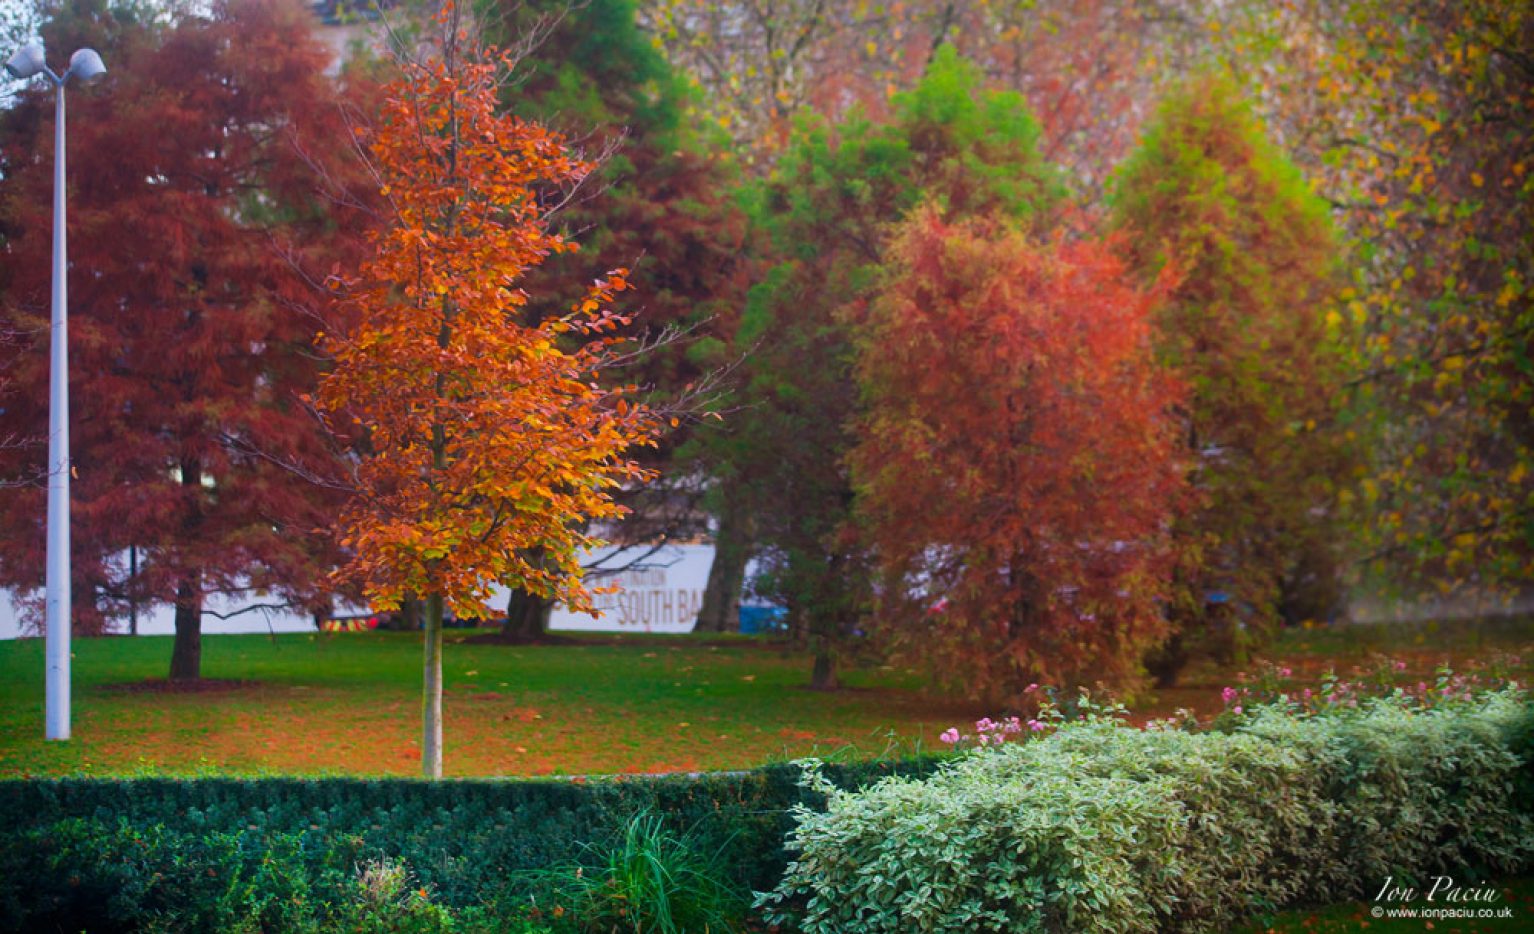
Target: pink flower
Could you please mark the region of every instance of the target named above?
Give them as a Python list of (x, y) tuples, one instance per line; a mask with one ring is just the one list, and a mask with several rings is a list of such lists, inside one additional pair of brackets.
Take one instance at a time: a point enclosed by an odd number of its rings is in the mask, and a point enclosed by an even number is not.
[(1237, 691), (1227, 685), (1221, 692), (1224, 703), (1228, 706), (1235, 700), (1238, 695)]
[(986, 733), (982, 733), (977, 737), (979, 745), (984, 746), (989, 743), (990, 738)]
[(939, 735), (939, 740), (950, 745), (955, 744), (960, 740), (960, 734), (956, 728), (950, 728)]
[(1396, 671), (1404, 671), (1408, 665), (1404, 661), (1395, 661), (1394, 666)]
[(1288, 667), (1284, 667), (1279, 670), (1280, 676), (1286, 678), (1292, 676), (1292, 669)]
[(1045, 728), (1045, 724), (1037, 719), (1030, 719), (1028, 722), (1029, 730), (1036, 732), (1043, 731)]
[(1024, 693), (1026, 694), (1030, 694), (1039, 688), (1038, 683), (1031, 683), (1025, 688)]
[(1020, 732), (1021, 728), (1021, 723), (1018, 717), (1013, 717), (1007, 718), (1002, 727), (1003, 732), (1008, 734)]
[(1243, 710), (1242, 706), (1238, 705), (1233, 708), (1233, 712), (1237, 714), (1242, 714)]

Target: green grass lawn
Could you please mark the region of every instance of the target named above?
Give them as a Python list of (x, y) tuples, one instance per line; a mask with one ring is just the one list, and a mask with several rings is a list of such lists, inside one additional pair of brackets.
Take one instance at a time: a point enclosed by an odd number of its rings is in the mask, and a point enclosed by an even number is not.
[[(744, 768), (777, 758), (830, 754), (854, 746), (863, 755), (880, 754), (893, 735), (907, 747), (935, 744), (941, 730), (979, 715), (971, 706), (923, 696), (910, 672), (881, 669), (848, 673), (848, 689), (830, 694), (806, 691), (809, 659), (756, 640), (731, 640), (712, 646), (687, 637), (627, 637), (620, 643), (523, 647), (463, 644), (466, 632), (449, 631), (445, 651), (445, 772), (451, 776), (574, 774)], [(75, 640), (73, 740), (64, 744), (43, 742), (43, 643), (37, 639), (0, 642), (0, 775), (166, 773), (417, 774), (421, 656), (419, 633), (374, 632), (306, 635), (224, 635), (204, 637), (204, 677), (248, 682), (225, 691), (183, 694), (133, 690), (129, 686), (166, 675), (171, 647), (170, 637)]]
[[(928, 695), (911, 671), (882, 668), (846, 672), (847, 689), (829, 694), (806, 691), (809, 657), (759, 640), (663, 636), (583, 639), (566, 646), (465, 645), (466, 631), (449, 631), (445, 657), (445, 769), (450, 776), (574, 774), (730, 769), (812, 754), (882, 755), (893, 739), (902, 749), (933, 748), (941, 730), (998, 712)], [(47, 744), (42, 738), (42, 640), (0, 641), (0, 777), (34, 774), (415, 774), (419, 763), (420, 641), (418, 633), (370, 633), (210, 636), (204, 639), (204, 676), (245, 682), (226, 691), (169, 694), (132, 688), (169, 670), (170, 637), (75, 640), (73, 740)], [(1370, 653), (1385, 652), (1408, 661), (1402, 680), (1431, 679), (1434, 667), (1446, 661), (1459, 670), (1495, 662), (1525, 680), (1534, 674), (1534, 620), (1471, 624), (1290, 630), (1266, 654), (1295, 671), (1296, 684), (1313, 683), (1323, 669), (1368, 666)], [(1133, 706), (1139, 718), (1166, 714), (1181, 706), (1211, 714), (1220, 708), (1219, 689), (1236, 681), (1237, 670), (1205, 665), (1190, 670), (1181, 685)]]

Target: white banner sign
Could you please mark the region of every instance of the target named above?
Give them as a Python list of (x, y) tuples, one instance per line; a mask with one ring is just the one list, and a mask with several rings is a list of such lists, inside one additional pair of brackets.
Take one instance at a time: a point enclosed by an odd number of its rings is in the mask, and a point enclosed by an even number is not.
[(565, 630), (682, 633), (693, 631), (714, 553), (712, 545), (667, 545), (649, 555), (652, 545), (621, 550), (605, 549), (583, 563), (598, 565), (587, 573), (587, 584), (593, 587), (618, 586), (619, 592), (595, 596), (594, 604), (601, 614), (600, 619), (581, 613), (573, 613), (561, 605), (555, 606), (550, 619), (550, 630)]

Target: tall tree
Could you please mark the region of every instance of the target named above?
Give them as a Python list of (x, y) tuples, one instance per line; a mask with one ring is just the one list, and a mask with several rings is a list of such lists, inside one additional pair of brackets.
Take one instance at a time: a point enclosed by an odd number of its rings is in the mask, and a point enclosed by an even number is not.
[(863, 396), (858, 443), (849, 456), (859, 490), (858, 509), (880, 569), (876, 616), (895, 633), (900, 654), (973, 697), (1015, 709), (1027, 702), (1025, 684), (1041, 681), (1071, 690), (1079, 685), (1133, 686), (1140, 676), (1142, 654), (1164, 637), (1168, 624), (1161, 606), (1170, 589), (1171, 560), (1167, 531), (1180, 497), (1182, 457), (1171, 412), (1179, 388), (1154, 358), (1152, 328), (1156, 291), (1136, 286), (1124, 264), (1101, 242), (1038, 241), (998, 223), (945, 223), (930, 208), (914, 215), (886, 254), (887, 277), (857, 330), (857, 373)]
[(340, 431), (364, 433), (365, 453), (356, 464), (357, 495), (341, 516), (342, 543), (355, 554), (346, 571), (376, 607), (394, 607), (412, 593), (425, 596), (422, 764), (427, 777), (441, 776), (442, 620), (447, 607), (460, 616), (485, 617), (491, 585), (500, 581), (589, 610), (592, 598), (580, 579), (580, 552), (595, 543), (582, 530), (587, 522), (620, 516), (612, 491), (646, 475), (624, 452), (651, 439), (652, 416), (617, 389), (600, 389), (594, 375), (609, 360), (612, 332), (627, 322), (607, 305), (627, 285), (620, 270), (599, 281), (570, 310), (532, 325), (521, 323), (527, 273), (548, 256), (574, 247), (548, 227), (546, 195), (568, 190), (591, 171), (549, 130), (498, 110), (499, 84), (514, 59), (478, 49), (456, 6), (446, 5), (435, 20), (441, 39), (431, 60), (402, 63), (403, 75), (391, 85), (376, 130), (362, 132), (392, 218), (345, 294), (348, 329), (325, 339), (335, 364), (322, 381), (316, 401)]
[[(581, 235), (581, 251), (555, 255), (529, 275), (527, 322), (562, 313), (554, 284), (592, 278), (613, 267), (627, 267), (641, 314), (624, 332), (651, 345), (651, 350), (609, 376), (634, 383), (668, 409), (685, 409), (678, 399), (701, 391), (724, 361), (722, 340), (733, 328), (743, 290), (745, 218), (732, 197), (738, 173), (719, 134), (703, 133), (686, 119), (693, 92), (637, 26), (634, 0), (596, 0), (572, 8), (555, 1), (511, 8), (502, 27), (508, 42), (517, 36), (537, 38), (508, 87), (505, 103), (520, 117), (540, 121), (595, 152), (604, 153), (585, 195), (570, 202), (557, 217), (560, 228)], [(658, 473), (655, 481), (622, 497), (633, 512), (618, 532), (629, 544), (653, 543), (700, 534), (709, 466), (699, 463), (690, 422), (639, 456)], [(540, 638), (552, 605), (548, 600), (517, 590), (509, 603), (505, 635), (519, 641)], [(718, 568), (730, 566), (728, 542), (720, 542)], [(720, 538), (729, 539), (734, 523), (724, 523)], [(722, 625), (722, 612), (710, 616)]]
[(853, 439), (848, 428), (855, 404), (849, 315), (873, 293), (891, 227), (926, 197), (938, 202), (949, 217), (992, 212), (1016, 218), (1030, 217), (1054, 201), (1056, 178), (1036, 153), (1038, 130), (1019, 95), (982, 91), (977, 70), (945, 47), (915, 90), (893, 98), (893, 118), (884, 124), (856, 118), (834, 129), (814, 120), (803, 120), (772, 177), (757, 190), (753, 212), (770, 242), (774, 264), (751, 293), (736, 342), (750, 353), (743, 409), (721, 441), (725, 459), (740, 480), (740, 503), (755, 516), (772, 591), (804, 625), (816, 652), (814, 686), (834, 686), (836, 654), (867, 603), (867, 559), (848, 528), (853, 495), (844, 459)]
[[(70, 97), (71, 415), (76, 619), (90, 632), (131, 601), (174, 603), (176, 631), (169, 674), (174, 681), (200, 677), (200, 626), (207, 595), (267, 590), (300, 605), (313, 598), (334, 556), (306, 532), (328, 522), (330, 498), (279, 464), (324, 456), (319, 434), (294, 397), (313, 385), (312, 323), (294, 310), (314, 294), (300, 268), (344, 255), (348, 218), (318, 195), (315, 165), (297, 141), (337, 133), (334, 89), (322, 75), (326, 57), (301, 6), (275, 2), (216, 3), (205, 12), (158, 27), (96, 2), (66, 8), (43, 29), (50, 49), (97, 42), (112, 66), (104, 88)], [(48, 95), (28, 93), (4, 118), (4, 220), (10, 275), (2, 307), (7, 324), (28, 337), (3, 349), (15, 391), (4, 403), (1, 432), (41, 438), (47, 415), (47, 333), (51, 122)], [(0, 490), (0, 574), (12, 587), (37, 587), (44, 539), (41, 489)], [(129, 581), (123, 553), (137, 546), (139, 572)]]
[(1135, 269), (1152, 278), (1172, 266), (1181, 276), (1157, 322), (1157, 346), (1163, 360), (1185, 377), (1191, 388), (1183, 419), (1183, 440), (1199, 502), (1177, 527), (1179, 593), (1170, 606), (1177, 628), (1168, 650), (1154, 659), (1159, 678), (1171, 680), (1189, 652), (1201, 646), (1229, 655), (1257, 642), (1276, 624), (1284, 592), (1307, 582), (1336, 599), (1340, 532), (1336, 494), (1350, 476), (1349, 446), (1339, 418), (1344, 378), (1344, 335), (1326, 305), (1338, 288), (1337, 241), (1325, 206), (1298, 171), (1265, 137), (1261, 126), (1229, 82), (1210, 77), (1193, 82), (1168, 98), (1116, 181), (1113, 222)]
[(1376, 423), (1370, 433), (1372, 468), (1357, 492), (1374, 569), (1416, 591), (1427, 581), (1436, 589), (1526, 587), (1534, 575), (1534, 364), (1534, 126), (1534, 12), (1524, 3), (1497, 0), (1384, 2), (1357, 0), (1340, 6), (1306, 4), (1323, 50), (1303, 87), (1316, 101), (1312, 143), (1332, 198), (1357, 246), (1356, 280), (1338, 312), (1364, 332), (1355, 377)]

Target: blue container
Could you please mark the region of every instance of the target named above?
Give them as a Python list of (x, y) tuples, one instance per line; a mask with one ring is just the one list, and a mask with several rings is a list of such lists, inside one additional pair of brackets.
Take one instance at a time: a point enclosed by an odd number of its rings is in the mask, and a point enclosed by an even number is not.
[(774, 606), (743, 606), (739, 607), (739, 633), (749, 635), (778, 633), (787, 632), (786, 608)]

